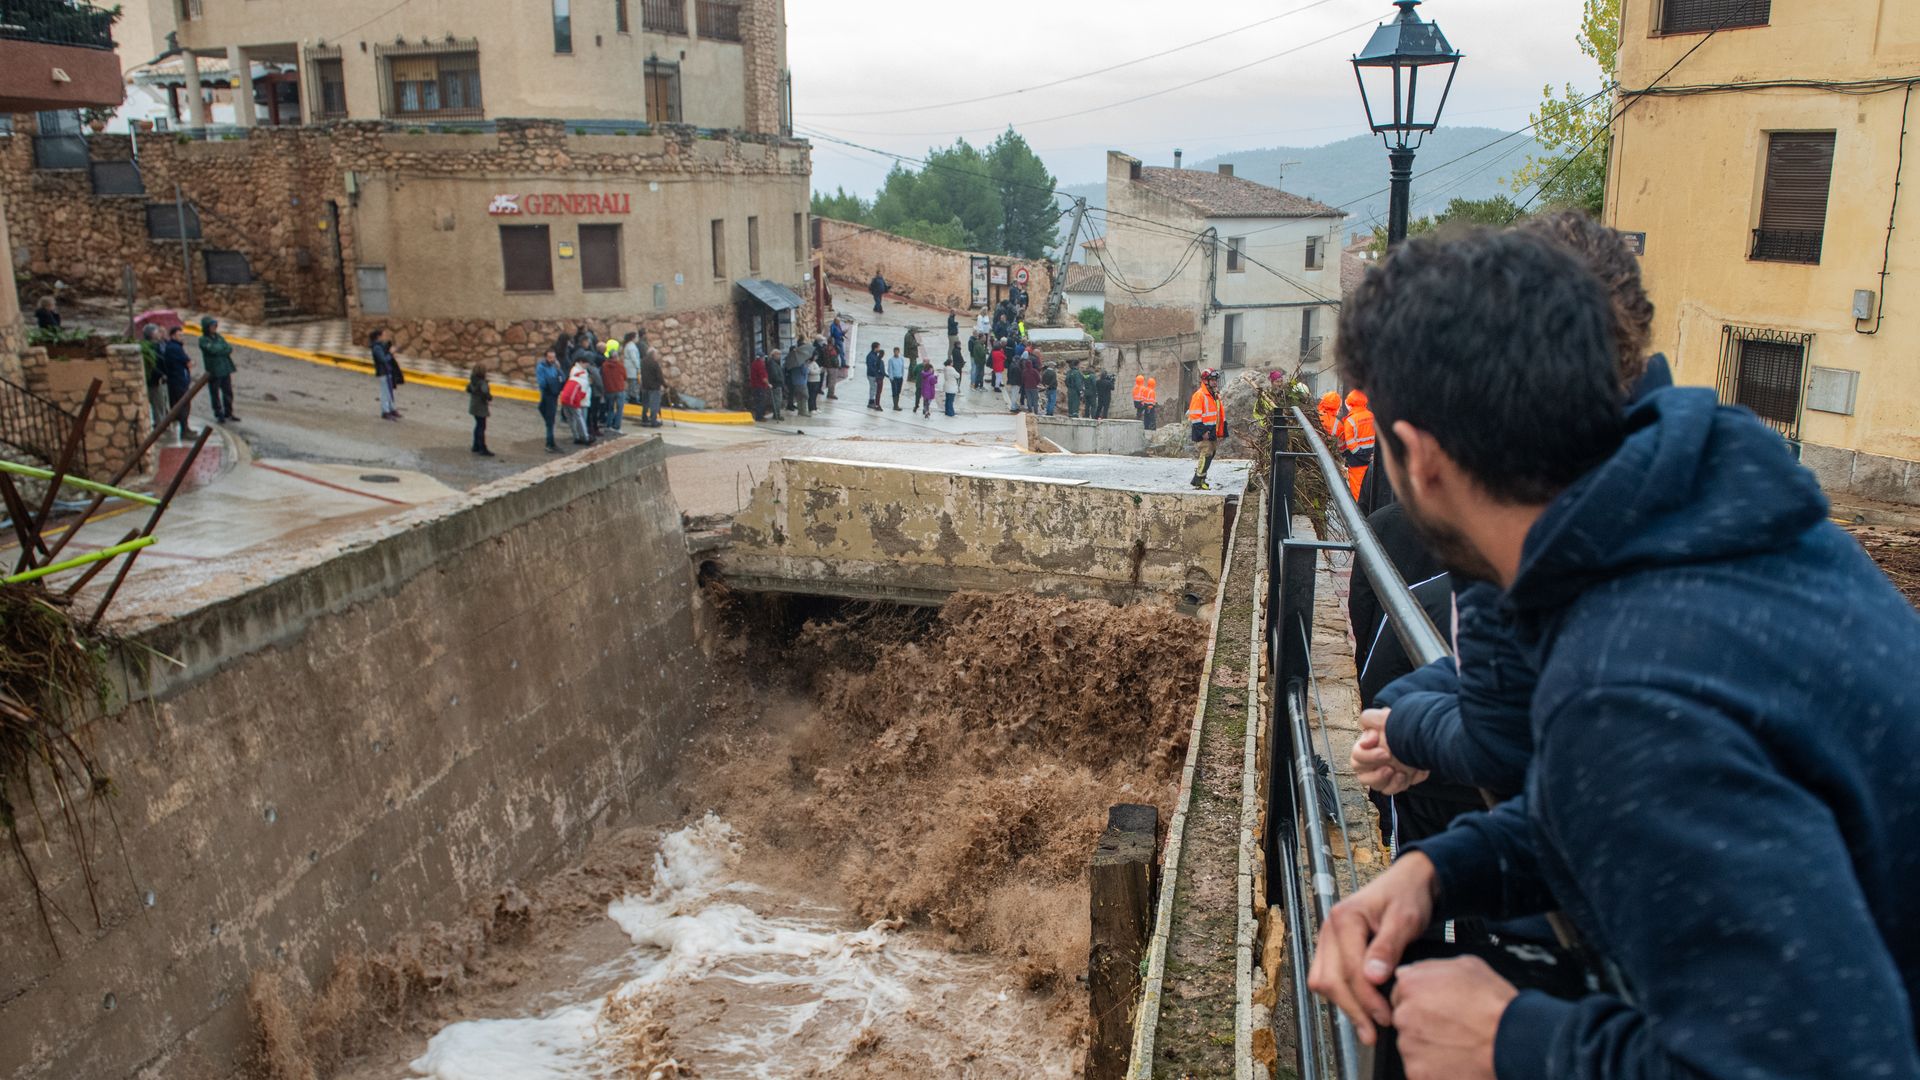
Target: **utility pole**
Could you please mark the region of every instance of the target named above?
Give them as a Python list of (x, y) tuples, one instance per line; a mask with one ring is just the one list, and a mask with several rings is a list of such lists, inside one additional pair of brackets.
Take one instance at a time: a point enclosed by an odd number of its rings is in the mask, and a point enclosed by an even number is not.
[(187, 219), (185, 215), (185, 202), (182, 186), (176, 182), (176, 223), (179, 235), (185, 287), (186, 305), (189, 309), (195, 306), (195, 300), (192, 263), (188, 236)]
[(1073, 219), (1067, 240), (1055, 269), (1046, 311), (1048, 324), (1058, 324), (1063, 306), (1067, 269), (1071, 262), (1087, 209), (1087, 201), (1083, 198), (1076, 198)]

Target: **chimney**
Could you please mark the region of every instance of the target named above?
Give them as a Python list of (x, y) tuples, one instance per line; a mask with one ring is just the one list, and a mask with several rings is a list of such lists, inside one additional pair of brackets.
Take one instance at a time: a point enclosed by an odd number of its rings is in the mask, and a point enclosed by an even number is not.
[(1173, 167), (1177, 170), (1182, 168), (1183, 151), (1177, 147), (1173, 152)]
[(1138, 180), (1142, 178), (1142, 163), (1136, 159), (1129, 162), (1129, 175), (1131, 180)]
[(1219, 173), (1221, 176), (1232, 177), (1234, 174), (1234, 165), (1222, 162), (1219, 166)]

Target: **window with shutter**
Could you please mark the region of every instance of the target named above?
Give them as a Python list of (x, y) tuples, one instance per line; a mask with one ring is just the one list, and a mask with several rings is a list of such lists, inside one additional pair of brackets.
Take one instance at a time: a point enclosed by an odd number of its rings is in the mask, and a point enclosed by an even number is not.
[(603, 225), (580, 225), (579, 230), (579, 249), (583, 289), (590, 290), (620, 289), (623, 284), (621, 250), (621, 226)]
[(1807, 363), (1813, 335), (1793, 332), (1731, 325), (1723, 327), (1723, 343), (1718, 382), (1721, 401), (1746, 407), (1790, 440), (1798, 440), (1808, 368)]
[(1818, 264), (1821, 258), (1835, 144), (1834, 132), (1778, 132), (1769, 134), (1759, 225), (1754, 231), (1750, 258), (1757, 260)]
[(1706, 32), (1722, 29), (1769, 25), (1771, 0), (1663, 0), (1661, 5), (1660, 32), (1667, 34)]
[(1244, 272), (1243, 256), (1245, 243), (1245, 238), (1235, 237), (1228, 240), (1226, 267), (1227, 271), (1231, 273)]
[(545, 225), (500, 226), (504, 274), (504, 288), (506, 292), (553, 292), (553, 276), (549, 227)]

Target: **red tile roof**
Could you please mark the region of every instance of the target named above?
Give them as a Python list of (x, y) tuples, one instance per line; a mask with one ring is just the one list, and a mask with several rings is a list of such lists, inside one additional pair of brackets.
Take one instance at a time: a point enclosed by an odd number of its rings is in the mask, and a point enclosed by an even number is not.
[(1184, 203), (1210, 217), (1341, 217), (1343, 212), (1325, 204), (1246, 179), (1203, 170), (1144, 167), (1139, 182), (1157, 193)]

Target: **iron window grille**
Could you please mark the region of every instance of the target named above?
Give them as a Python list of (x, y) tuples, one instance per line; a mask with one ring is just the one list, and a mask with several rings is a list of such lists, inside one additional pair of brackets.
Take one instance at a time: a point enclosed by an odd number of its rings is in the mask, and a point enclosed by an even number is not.
[(704, 39), (728, 42), (740, 42), (742, 38), (740, 27), (740, 9), (738, 4), (727, 0), (696, 0), (699, 36)]
[(342, 51), (336, 46), (309, 48), (308, 53), (311, 87), (310, 116), (316, 122), (346, 119), (348, 115)]
[(207, 284), (222, 285), (247, 285), (253, 283), (254, 277), (248, 260), (244, 253), (236, 251), (206, 249), (203, 254)]
[(644, 29), (648, 31), (684, 35), (687, 31), (685, 0), (642, 0), (642, 19)]
[(1723, 343), (1718, 376), (1719, 397), (1724, 403), (1746, 407), (1790, 441), (1799, 441), (1809, 369), (1808, 360), (1814, 334), (1728, 325), (1723, 327)]
[(392, 120), (450, 120), (483, 119), (485, 115), (477, 41), (456, 41), (390, 46), (377, 49), (382, 70), (383, 115)]
[(181, 218), (175, 203), (151, 203), (145, 207), (147, 234), (151, 240), (198, 240), (202, 238), (202, 226), (197, 210), (191, 203), (184, 203), (185, 235), (182, 235)]

